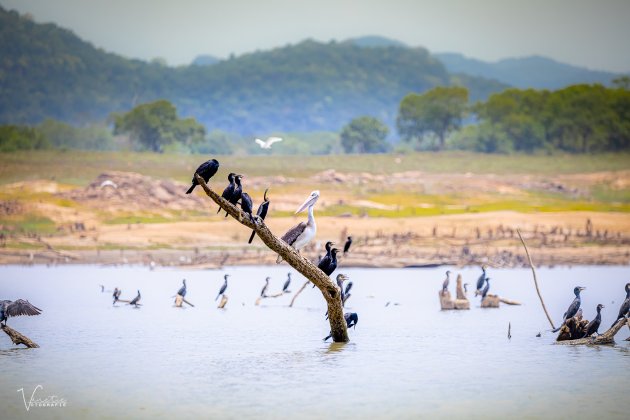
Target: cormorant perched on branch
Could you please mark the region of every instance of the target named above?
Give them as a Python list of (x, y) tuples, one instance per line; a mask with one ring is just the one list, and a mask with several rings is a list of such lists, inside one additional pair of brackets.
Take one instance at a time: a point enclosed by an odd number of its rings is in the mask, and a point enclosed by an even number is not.
[[(241, 180), (244, 177), (241, 175), (236, 175), (235, 178), (235, 187), (231, 196), (228, 201), (233, 205), (237, 205), (238, 202), (241, 198), (242, 193), (242, 189)], [(226, 214), (225, 217), (226, 217), (230, 214), (226, 210)]]
[(115, 288), (115, 289), (112, 296), (113, 298), (113, 304), (114, 304), (118, 301), (122, 291), (116, 287)]
[[(200, 175), (205, 182), (207, 183), (211, 177), (215, 175), (219, 167), (219, 163), (216, 159), (212, 159), (205, 162), (198, 167), (195, 173)], [(198, 183), (193, 174), (192, 183), (191, 187), (187, 190), (186, 194), (190, 194), (198, 184)]]
[(187, 292), (186, 280), (184, 278), (183, 280), (183, 286), (178, 290), (177, 294), (183, 297), (185, 297), (185, 296)]
[[(331, 250), (332, 252), (332, 245), (334, 245), (335, 244), (331, 241), (327, 241), (325, 245), (326, 254), (322, 257), (320, 259), (318, 263), (318, 268), (323, 271), (326, 272), (326, 270), (331, 263), (332, 259)], [(313, 289), (315, 287), (314, 283), (313, 285)]]
[(348, 252), (351, 246), (352, 242), (352, 237), (348, 235), (347, 240), (344, 245), (343, 252), (344, 255)]
[(224, 293), (228, 286), (228, 280), (229, 274), (225, 274), (224, 277), (224, 283), (220, 289), (215, 299), (215, 301)]
[(242, 192), (241, 197), (241, 208), (244, 212), (248, 214), (251, 221), (253, 222), (253, 218), (252, 214), (253, 210), (253, 203), (251, 198), (248, 193), (244, 192)]
[[(314, 216), (314, 206), (320, 195), (319, 191), (315, 189), (297, 210), (294, 214), (297, 214), (308, 208), (308, 218), (307, 222), (301, 222), (297, 225), (293, 227), (283, 235), (281, 239), (286, 243), (298, 251), (310, 242), (315, 237), (317, 229)], [(281, 256), (277, 256), (276, 263), (280, 263), (282, 260)]]
[(137, 307), (139, 302), (141, 298), (141, 295), (139, 289), (137, 295), (133, 300), (128, 303), (131, 305), (133, 305)]
[(446, 273), (446, 278), (443, 283), (443, 285), (442, 294), (443, 294), (448, 290), (448, 286), (450, 281), (450, 276), (451, 272), (447, 270)]
[(287, 279), (284, 284), (283, 287), (282, 292), (285, 293), (290, 293), (290, 291), (288, 289), (290, 285), (291, 281), (291, 273), (288, 273), (287, 275)]
[(324, 258), (318, 265), (318, 269), (319, 267), (328, 277), (334, 272), (337, 267), (337, 254), (340, 250), (336, 248), (333, 248), (330, 253), (330, 259), (326, 262)]
[(490, 285), (489, 282), (490, 278), (486, 278), (486, 285), (483, 290), (482, 293), (482, 300), (486, 297), (489, 290)]
[[(270, 202), (267, 197), (267, 195), (268, 189), (266, 189), (264, 193), (264, 200), (259, 206), (257, 212), (257, 216), (261, 219), (259, 220), (264, 220), (267, 214)], [(254, 238), (256, 232), (253, 230), (249, 239), (250, 240), (247, 242), (251, 244)]]
[(615, 321), (612, 325), (611, 327), (615, 325), (616, 322), (625, 317), (630, 316), (630, 282), (625, 285), (626, 296), (625, 300), (622, 303), (621, 307), (620, 307), (618, 315)]
[(563, 321), (561, 325), (557, 328), (552, 330), (554, 333), (560, 330), (567, 320), (575, 316), (579, 309), (581, 304), (580, 292), (586, 288), (584, 287), (575, 287), (574, 290), (575, 297), (573, 301), (563, 316)]
[[(355, 327), (358, 322), (358, 317), (357, 313), (345, 313), (344, 316), (347, 326), (347, 328)], [(328, 339), (332, 337), (332, 333), (326, 337), (323, 341), (327, 341)]]
[(481, 294), (482, 289), (486, 280), (486, 273), (487, 265), (483, 264), (481, 268), (482, 270), (482, 275), (478, 278), (476, 286), (475, 296)]
[(14, 301), (8, 300), (0, 300), (0, 325), (4, 320), (4, 324), (6, 327), (8, 318), (18, 316), (25, 315), (29, 316), (38, 315), (43, 311), (33, 305), (27, 300), (18, 299)]
[(601, 323), (601, 310), (605, 306), (601, 304), (598, 304), (596, 308), (597, 312), (597, 314), (595, 318), (587, 324), (585, 333), (583, 337), (590, 337), (593, 333), (597, 333), (599, 336), (598, 329)]
[(260, 297), (265, 298), (266, 296), (266, 292), (268, 288), (269, 284), (270, 277), (268, 277), (265, 279), (265, 283), (266, 282), (261, 291), (260, 296)]
[[(224, 190), (221, 196), (223, 198), (228, 201), (229, 201), (234, 192), (234, 190), (236, 186), (235, 182), (235, 178), (236, 174), (231, 172), (228, 176), (229, 185), (228, 183), (228, 185)], [(221, 207), (218, 208), (217, 214), (221, 212)]]

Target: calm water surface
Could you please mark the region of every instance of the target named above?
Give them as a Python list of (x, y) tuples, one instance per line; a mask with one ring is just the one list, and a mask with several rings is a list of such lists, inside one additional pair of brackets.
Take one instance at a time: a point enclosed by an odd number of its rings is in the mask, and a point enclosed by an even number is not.
[[(57, 268), (0, 266), (0, 299), (27, 298), (45, 311), (38, 317), (11, 318), (8, 323), (40, 344), (41, 349), (17, 349), (4, 334), (0, 334), (0, 406), (2, 419), (21, 418), (117, 417), (150, 418), (193, 417), (216, 418), (356, 418), (481, 417), (629, 418), (630, 346), (628, 328), (618, 334), (616, 346), (556, 346), (536, 295), (529, 269), (489, 270), (492, 292), (523, 302), (523, 306), (503, 306), (499, 309), (481, 309), (474, 299), (470, 311), (440, 311), (437, 294), (447, 269), (343, 269), (355, 284), (347, 306), (359, 314), (358, 328), (350, 331), (351, 342), (344, 345), (322, 342), (328, 332), (324, 302), (318, 290), (308, 287), (299, 297), (294, 308), (288, 308), (292, 294), (253, 305), (267, 276), (272, 277), (270, 292), (279, 291), (289, 271), (293, 273), (292, 291), (302, 286), (304, 279), (286, 266), (231, 268), (221, 271), (193, 271), (131, 267), (62, 266)], [(612, 322), (624, 297), (623, 285), (630, 280), (629, 267), (539, 268), (542, 293), (556, 323), (573, 298), (572, 288), (577, 285), (588, 287), (583, 294), (584, 315), (591, 320), (598, 302), (604, 304), (602, 333)], [(36, 385), (43, 385), (35, 397), (55, 395), (68, 401), (65, 408), (31, 407), (27, 413), (19, 389), (24, 387), (27, 401)], [(143, 306), (138, 310), (125, 305), (111, 306), (111, 292), (102, 294), (97, 284), (123, 288), (123, 298), (131, 298), (141, 289)], [(172, 298), (184, 277), (188, 280), (188, 299), (195, 308), (173, 308)], [(226, 273), (230, 273), (227, 310), (218, 310), (214, 299)], [(474, 285), (479, 269), (453, 269)], [(512, 339), (507, 339), (508, 322), (512, 324)]]

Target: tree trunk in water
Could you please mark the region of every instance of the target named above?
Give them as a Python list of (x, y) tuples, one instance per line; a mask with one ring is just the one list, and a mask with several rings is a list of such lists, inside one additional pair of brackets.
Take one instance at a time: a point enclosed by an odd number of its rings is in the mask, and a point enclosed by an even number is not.
[(23, 344), (29, 348), (39, 348), (39, 346), (27, 337), (23, 335), (15, 330), (7, 326), (3, 325), (0, 328), (11, 338), (12, 342), (16, 345)]
[(197, 181), (211, 199), (241, 224), (255, 231), (264, 244), (279, 255), (291, 266), (307, 278), (319, 289), (327, 303), (331, 335), (334, 342), (349, 342), (346, 323), (344, 318), (340, 293), (336, 286), (327, 275), (307, 259), (299, 254), (296, 250), (274, 235), (261, 220), (257, 223), (250, 221), (250, 216), (224, 199), (210, 188), (199, 175), (195, 174)]

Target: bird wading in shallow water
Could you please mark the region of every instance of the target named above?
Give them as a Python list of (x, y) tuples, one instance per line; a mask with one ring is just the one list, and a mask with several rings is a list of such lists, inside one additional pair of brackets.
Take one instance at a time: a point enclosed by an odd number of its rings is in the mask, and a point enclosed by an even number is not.
[[(223, 198), (229, 202), (236, 186), (235, 182), (235, 178), (236, 174), (232, 173), (231, 172), (228, 176), (229, 185), (228, 183), (228, 185), (224, 190), (221, 196)], [(221, 212), (221, 207), (218, 208), (217, 214)]]
[(586, 328), (585, 329), (585, 333), (583, 337), (590, 337), (596, 332), (599, 336), (598, 329), (601, 324), (601, 310), (605, 306), (601, 304), (598, 304), (596, 308), (597, 313), (595, 318), (587, 324)]
[(554, 333), (560, 330), (567, 320), (575, 316), (580, 308), (581, 302), (580, 291), (587, 289), (584, 287), (578, 287), (580, 286), (574, 288), (575, 298), (566, 311), (563, 316), (563, 323), (557, 328), (550, 331), (554, 332)]
[[(216, 159), (212, 159), (205, 162), (199, 166), (195, 172), (195, 174), (199, 174), (203, 180), (207, 183), (211, 177), (215, 175), (219, 167), (219, 163)], [(193, 175), (191, 187), (187, 190), (186, 194), (190, 194), (198, 184), (198, 183), (194, 175)]]
[[(314, 190), (294, 214), (298, 214), (308, 208), (308, 217), (307, 222), (302, 222), (290, 229), (280, 238), (286, 243), (294, 248), (299, 254), (299, 250), (305, 246), (315, 237), (317, 229), (314, 216), (314, 206), (319, 198), (320, 194), (318, 190)], [(282, 257), (278, 256), (276, 263), (280, 263), (282, 261)]]
[(18, 299), (14, 301), (8, 300), (0, 300), (0, 325), (3, 321), (5, 326), (7, 325), (7, 321), (9, 317), (13, 317), (25, 315), (32, 316), (41, 314), (42, 310), (32, 305), (28, 300)]
[(224, 282), (217, 295), (215, 299), (215, 301), (222, 295), (223, 295), (226, 290), (228, 286), (228, 280), (229, 274), (225, 274), (224, 277)]
[(270, 277), (267, 277), (265, 280), (265, 284), (262, 289), (260, 295), (260, 297), (265, 298), (266, 296), (266, 292), (268, 288), (270, 279)]
[(611, 327), (615, 325), (620, 319), (630, 316), (630, 283), (625, 284), (626, 297), (625, 299), (622, 303), (620, 307), (619, 312), (616, 319), (613, 323)]
[[(268, 209), (270, 202), (267, 197), (267, 195), (268, 189), (266, 189), (264, 193), (264, 200), (259, 206), (257, 212), (257, 216), (259, 220), (264, 221), (268, 211)], [(255, 236), (256, 231), (254, 230), (253, 230), (249, 239), (248, 243), (250, 243), (251, 244)]]

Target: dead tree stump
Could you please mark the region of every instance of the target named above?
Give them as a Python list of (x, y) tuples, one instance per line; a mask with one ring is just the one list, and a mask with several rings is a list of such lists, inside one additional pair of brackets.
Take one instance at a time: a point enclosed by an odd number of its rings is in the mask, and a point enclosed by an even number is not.
[(220, 302), (217, 308), (222, 309), (224, 309), (228, 301), (228, 296), (224, 294), (223, 294)]
[(452, 299), (449, 291), (447, 290), (445, 291), (441, 290), (438, 292), (440, 301), (441, 309), (444, 310), (450, 310), (455, 309), (455, 305), (453, 299)]
[(500, 298), (496, 295), (492, 295), (489, 294), (482, 300), (481, 304), (481, 308), (499, 308), (500, 306)]
[(470, 303), (465, 294), (462, 284), (462, 277), (459, 273), (456, 282), (456, 294), (457, 298), (454, 302), (454, 309), (461, 310), (470, 310)]
[[(575, 338), (576, 339), (566, 337), (571, 337), (572, 332), (577, 335), (581, 328), (575, 324), (581, 325), (585, 322), (589, 322), (584, 320), (578, 322), (575, 318), (571, 318), (562, 327), (556, 340), (556, 344), (570, 345), (609, 344), (614, 343), (614, 336), (621, 330), (624, 325), (628, 324), (628, 318), (623, 318), (615, 323), (611, 328), (602, 334), (595, 337)], [(573, 319), (573, 327), (567, 325)], [(583, 336), (583, 326), (581, 329)]]
[(0, 328), (11, 338), (12, 342), (16, 345), (22, 344), (29, 348), (39, 348), (39, 345), (35, 343), (27, 337), (15, 330), (3, 324)]

